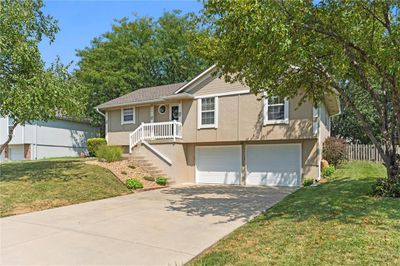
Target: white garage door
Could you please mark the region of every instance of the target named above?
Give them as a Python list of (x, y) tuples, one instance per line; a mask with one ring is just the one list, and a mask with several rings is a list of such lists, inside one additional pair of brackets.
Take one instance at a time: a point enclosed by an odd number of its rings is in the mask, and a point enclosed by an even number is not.
[(241, 146), (201, 146), (196, 148), (196, 183), (231, 184), (240, 184), (241, 172)]
[(301, 166), (301, 148), (300, 144), (267, 144), (265, 145), (246, 145), (246, 152), (247, 173), (246, 182), (247, 185), (257, 185), (280, 186), (300, 186)]
[(9, 146), (9, 156), (10, 160), (24, 160), (24, 148), (21, 144), (21, 146), (13, 146), (15, 147)]

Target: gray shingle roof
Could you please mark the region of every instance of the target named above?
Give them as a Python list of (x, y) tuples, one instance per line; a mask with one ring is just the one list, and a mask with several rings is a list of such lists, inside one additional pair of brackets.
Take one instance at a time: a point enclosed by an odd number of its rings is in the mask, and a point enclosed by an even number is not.
[(127, 94), (102, 104), (98, 105), (97, 108), (102, 109), (112, 107), (121, 106), (149, 101), (161, 99), (161, 98), (166, 96), (173, 95), (176, 90), (183, 86), (187, 82), (183, 82), (179, 83), (165, 85), (139, 89)]

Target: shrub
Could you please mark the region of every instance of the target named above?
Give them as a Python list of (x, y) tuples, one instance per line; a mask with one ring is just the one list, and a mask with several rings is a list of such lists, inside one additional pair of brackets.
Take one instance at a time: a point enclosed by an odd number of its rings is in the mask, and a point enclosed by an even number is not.
[(107, 145), (107, 141), (103, 138), (89, 138), (87, 141), (87, 146), (89, 154), (89, 156), (93, 156), (92, 157), (96, 156), (96, 150), (101, 146)]
[(96, 157), (100, 160), (102, 159), (108, 162), (112, 162), (116, 161), (121, 160), (122, 156), (122, 148), (117, 146), (112, 146), (102, 145), (98, 147), (96, 151)]
[(165, 186), (167, 183), (167, 178), (162, 176), (160, 176), (156, 178), (155, 181), (158, 185), (160, 185)]
[(322, 169), (322, 173), (321, 173), (323, 177), (330, 177), (335, 171), (335, 170), (334, 166), (328, 166)]
[(329, 164), (333, 164), (335, 167), (339, 165), (342, 162), (346, 160), (346, 143), (343, 139), (333, 138), (335, 137), (330, 137), (325, 140), (325, 141), (323, 145), (323, 158), (327, 160)]
[(135, 178), (131, 178), (133, 179), (128, 179), (126, 182), (127, 187), (130, 189), (139, 189), (143, 188), (143, 185), (141, 181)]
[(151, 176), (144, 176), (144, 179), (148, 181), (153, 181), (151, 182), (155, 181), (155, 178)]
[(391, 184), (386, 180), (388, 179), (379, 178), (381, 179), (377, 179), (376, 183), (372, 186), (373, 194), (377, 196), (394, 197), (400, 197), (400, 181), (397, 182), (393, 184)]
[(314, 178), (305, 178), (303, 182), (303, 186), (309, 186), (313, 184), (314, 182)]

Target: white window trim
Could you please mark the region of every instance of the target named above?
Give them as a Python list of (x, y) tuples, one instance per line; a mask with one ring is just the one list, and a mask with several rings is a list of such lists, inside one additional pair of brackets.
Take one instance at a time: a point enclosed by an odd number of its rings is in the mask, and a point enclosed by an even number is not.
[[(130, 107), (128, 108), (121, 108), (121, 112), (120, 110), (121, 116), (121, 125), (130, 124), (135, 124), (136, 116), (136, 114), (135, 107)], [(126, 110), (127, 109), (132, 109), (133, 111), (133, 120), (131, 121), (124, 121), (124, 110)]]
[[(198, 122), (197, 120), (198, 129), (203, 129), (218, 128), (219, 106), (218, 108), (218, 96), (214, 96), (216, 97), (206, 97), (198, 98), (197, 100), (197, 104)], [(202, 99), (204, 99), (205, 98), (214, 98), (214, 105), (215, 103), (214, 110), (214, 124), (210, 124), (204, 125), (201, 124), (202, 119), (202, 108), (201, 110)]]
[(265, 93), (264, 102), (263, 114), (264, 118), (264, 125), (283, 124), (289, 124), (289, 101), (286, 97), (284, 100), (284, 119), (276, 120), (269, 120), (268, 117), (268, 97)]

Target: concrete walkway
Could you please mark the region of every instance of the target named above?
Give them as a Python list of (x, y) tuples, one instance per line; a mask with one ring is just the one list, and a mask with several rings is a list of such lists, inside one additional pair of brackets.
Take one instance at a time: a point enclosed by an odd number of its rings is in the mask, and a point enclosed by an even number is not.
[(295, 189), (285, 188), (247, 187), (232, 186), (185, 186), (145, 192), (37, 212), (0, 219), (1, 232), (1, 244), (0, 263), (4, 265), (16, 264), (21, 265), (152, 265), (172, 265), (185, 263), (211, 245), (243, 224), (256, 214), (272, 206)]

